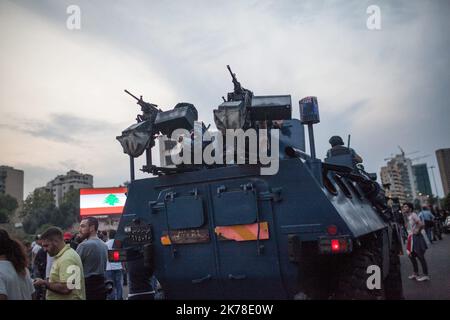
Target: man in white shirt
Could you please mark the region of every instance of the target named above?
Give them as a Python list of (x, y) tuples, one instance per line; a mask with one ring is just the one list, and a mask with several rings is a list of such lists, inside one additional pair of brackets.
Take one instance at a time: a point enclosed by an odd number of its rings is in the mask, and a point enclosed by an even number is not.
[[(118, 262), (109, 262), (108, 260), (106, 270), (106, 279), (113, 281), (113, 291), (108, 296), (108, 300), (123, 300), (123, 282), (122, 263)], [(108, 250), (112, 250), (116, 231), (111, 229), (109, 232), (109, 239), (106, 243)]]

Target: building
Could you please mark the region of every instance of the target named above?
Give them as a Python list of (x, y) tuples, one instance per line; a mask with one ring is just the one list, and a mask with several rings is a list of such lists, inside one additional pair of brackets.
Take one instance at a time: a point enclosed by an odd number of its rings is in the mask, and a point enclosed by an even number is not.
[(444, 196), (448, 195), (450, 192), (450, 148), (445, 148), (447, 149), (440, 149), (436, 151), (436, 156), (439, 168), (442, 184), (443, 186)]
[(429, 196), (433, 194), (431, 187), (430, 179), (429, 177), (427, 164), (416, 164), (418, 165), (413, 165), (413, 171), (415, 179), (416, 185), (416, 192), (417, 190), (419, 196)]
[(58, 208), (66, 193), (74, 189), (89, 188), (93, 188), (93, 176), (89, 174), (83, 174), (78, 172), (74, 170), (70, 170), (66, 175), (59, 175), (51, 181), (47, 183), (46, 188), (52, 192), (55, 202), (55, 204)]
[(0, 166), (0, 194), (7, 194), (15, 198), (19, 203), (23, 203), (24, 191), (24, 171), (15, 169), (11, 167), (5, 166)]
[(381, 168), (380, 176), (383, 185), (390, 185), (389, 189), (385, 191), (389, 197), (399, 199), (400, 203), (408, 202), (412, 202), (418, 193), (416, 188), (416, 184), (411, 160), (405, 157), (403, 152), (390, 159), (387, 163), (387, 165)]
[(14, 218), (11, 220), (16, 221), (17, 211), (21, 209), (23, 204), (24, 192), (24, 171), (15, 169), (11, 167), (7, 166), (0, 166), (0, 194), (6, 194), (11, 196), (17, 200), (19, 206)]

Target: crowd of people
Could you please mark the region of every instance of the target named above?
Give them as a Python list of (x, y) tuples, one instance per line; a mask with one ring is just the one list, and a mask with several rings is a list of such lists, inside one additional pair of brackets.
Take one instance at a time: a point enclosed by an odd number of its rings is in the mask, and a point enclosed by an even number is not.
[(108, 261), (108, 249), (112, 249), (116, 230), (105, 232), (98, 232), (98, 220), (92, 216), (81, 221), (78, 234), (65, 233), (57, 227), (50, 227), (44, 233), (37, 237), (33, 244), (23, 244), (11, 238), (5, 230), (0, 229), (0, 299), (17, 300), (28, 300), (32, 299), (45, 300), (123, 300), (124, 267), (120, 262), (112, 263)]
[[(10, 237), (6, 230), (0, 229), (0, 300), (28, 300), (32, 299), (43, 300), (123, 300), (123, 287), (125, 279), (126, 266), (119, 262), (112, 263), (108, 261), (108, 250), (112, 249), (115, 236), (115, 230), (99, 232), (97, 219), (92, 216), (82, 220), (77, 234), (65, 233), (57, 227), (50, 227), (44, 233), (37, 237), (34, 243), (22, 243)], [(404, 203), (401, 208), (404, 226), (406, 247), (408, 256), (413, 266), (413, 272), (408, 278), (412, 280), (423, 281), (430, 281), (425, 253), (429, 246), (437, 237), (441, 239), (439, 232), (436, 232), (436, 222), (446, 218), (440, 211), (432, 211), (428, 206), (424, 206), (420, 212), (416, 213), (412, 203)], [(420, 262), (423, 275), (419, 275), (418, 261)], [(157, 282), (153, 287), (160, 287)]]

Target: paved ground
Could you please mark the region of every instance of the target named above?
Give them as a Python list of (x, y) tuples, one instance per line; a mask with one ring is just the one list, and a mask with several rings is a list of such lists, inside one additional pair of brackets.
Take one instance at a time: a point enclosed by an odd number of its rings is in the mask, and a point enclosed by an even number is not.
[(124, 286), (123, 289), (123, 299), (124, 299), (126, 300), (128, 296), (129, 288), (128, 286)]
[[(406, 255), (401, 257), (402, 273), (403, 286), (405, 298), (409, 300), (415, 299), (422, 300), (435, 300), (450, 299), (450, 234), (443, 234), (443, 240), (436, 240), (426, 252), (425, 257), (427, 261), (431, 281), (418, 282), (414, 280), (409, 280), (408, 277), (412, 272), (412, 265), (409, 259)], [(422, 272), (419, 261), (419, 273)]]

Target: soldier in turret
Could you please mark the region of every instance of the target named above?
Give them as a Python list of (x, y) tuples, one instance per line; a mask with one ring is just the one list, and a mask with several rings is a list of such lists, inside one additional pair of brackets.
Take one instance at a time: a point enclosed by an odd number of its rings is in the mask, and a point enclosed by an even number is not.
[(330, 157), (342, 155), (351, 154), (353, 158), (353, 160), (355, 164), (360, 163), (364, 162), (363, 161), (362, 157), (357, 154), (354, 150), (354, 149), (347, 147), (344, 146), (344, 142), (340, 136), (332, 136), (329, 140), (330, 145), (331, 143), (331, 149), (328, 150), (327, 155), (328, 159)]

